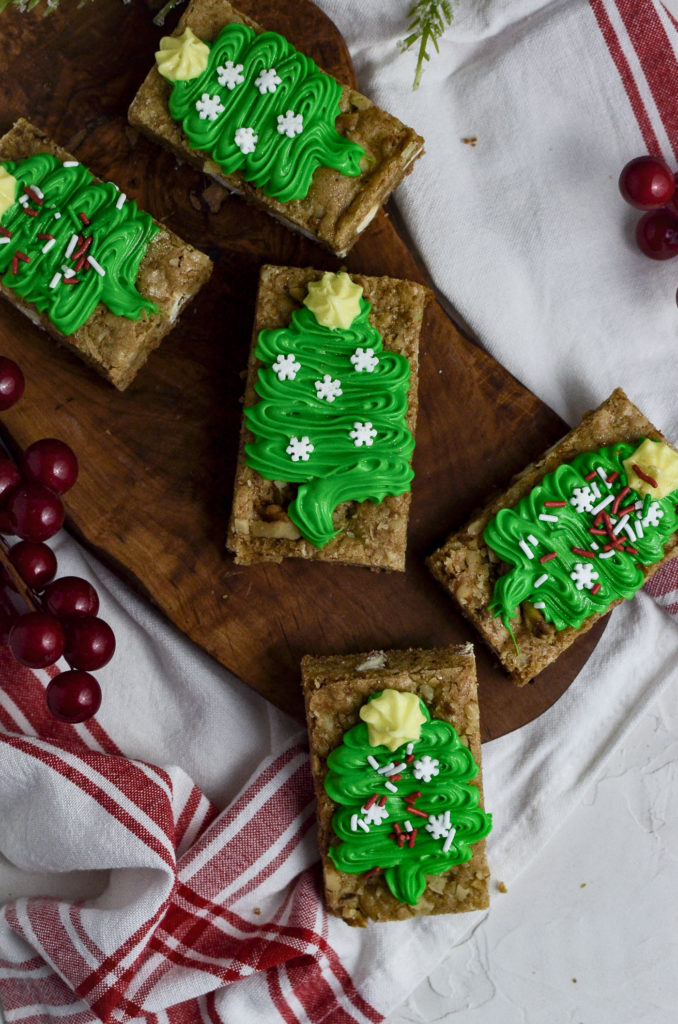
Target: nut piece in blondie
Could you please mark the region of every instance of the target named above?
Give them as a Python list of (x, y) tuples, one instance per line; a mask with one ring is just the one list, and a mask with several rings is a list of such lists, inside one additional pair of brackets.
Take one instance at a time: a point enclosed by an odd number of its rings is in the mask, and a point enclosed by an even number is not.
[(183, 241), (136, 206), (114, 184), (97, 179), (70, 154), (23, 118), (0, 140), (0, 176), (4, 201), (0, 201), (0, 292), (33, 321), (74, 352), (122, 391), (128, 386), (149, 355), (171, 329), (182, 310), (211, 275), (210, 258)]
[(491, 827), (491, 816), (484, 811), (480, 769), (481, 751), (475, 663), (472, 644), (429, 650), (379, 651), (353, 655), (303, 658), (302, 673), (313, 777), (317, 795), (319, 836), (328, 909), (351, 925), (364, 926), (370, 921), (408, 920), (417, 916), (478, 910), (488, 906), (488, 871), (484, 839)]
[(264, 28), (223, 0), (191, 0), (172, 37), (163, 38), (154, 66), (141, 86), (129, 110), (130, 123), (160, 145), (289, 226), (343, 257), (423, 151), (423, 138), (351, 88), (339, 84), (277, 33), (268, 32), (259, 44)]
[(580, 424), (513, 480), (505, 493), (494, 499), (429, 558), (429, 567), (520, 687), (530, 681), (612, 608), (631, 596), (678, 548), (676, 451), (619, 388), (599, 408), (586, 414)]
[(228, 542), (240, 565), (292, 557), (362, 565), (375, 569), (404, 570), (417, 404), (418, 343), (428, 289), (409, 281), (265, 265), (261, 271)]

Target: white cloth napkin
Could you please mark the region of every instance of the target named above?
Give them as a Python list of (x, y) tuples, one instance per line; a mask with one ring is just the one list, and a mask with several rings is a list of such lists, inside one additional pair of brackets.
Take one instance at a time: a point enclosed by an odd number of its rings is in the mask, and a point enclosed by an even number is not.
[[(50, 897), (10, 900), (0, 916), (0, 995), (8, 1021), (169, 1020), (175, 1024), (214, 1021), (377, 1021), (399, 1003), (445, 954), (480, 924), (482, 914), (356, 929), (327, 917), (320, 903), (308, 776), (299, 727), (208, 660), (64, 536), (56, 542), (61, 571), (89, 576), (102, 594), (102, 614), (115, 628), (119, 646), (114, 662), (100, 674), (105, 700), (95, 726), (52, 728), (42, 709), (41, 678), (0, 665), (0, 851), (9, 862), (0, 878), (6, 893), (31, 890)], [(427, 154), (397, 193), (400, 212), (442, 296), (502, 363), (572, 423), (620, 384), (657, 425), (677, 441), (675, 266), (645, 260), (630, 241), (634, 215), (617, 196), (616, 177), (626, 160), (655, 146), (670, 160), (678, 141), (676, 27), (661, 4), (647, 0), (463, 1), (416, 94), (411, 89), (415, 58), (397, 54), (410, 0), (318, 0), (347, 37), (363, 91), (416, 127), (427, 138)], [(649, 594), (616, 610), (600, 644), (564, 697), (539, 720), (484, 747), (485, 802), (495, 818), (488, 851), (494, 876), (510, 882), (554, 833), (620, 738), (663, 685), (677, 685), (678, 628)], [(678, 596), (670, 580), (660, 592), (662, 605), (674, 612)], [(191, 867), (197, 857), (212, 866), (197, 879)], [(245, 829), (257, 838), (254, 850), (239, 841)], [(152, 841), (139, 839), (139, 817)], [(279, 798), (262, 805), (263, 791)]]

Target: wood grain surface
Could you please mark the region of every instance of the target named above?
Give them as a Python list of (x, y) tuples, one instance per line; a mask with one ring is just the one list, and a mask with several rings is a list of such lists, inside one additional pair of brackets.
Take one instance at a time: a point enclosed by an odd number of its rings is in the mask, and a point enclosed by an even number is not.
[[(112, 180), (154, 216), (214, 258), (214, 276), (127, 391), (121, 395), (6, 303), (0, 305), (0, 351), (19, 361), (27, 378), (26, 396), (2, 418), (4, 436), (16, 450), (43, 436), (58, 436), (72, 445), (81, 463), (80, 479), (67, 498), (68, 528), (200, 646), (274, 703), (301, 718), (299, 663), (304, 654), (357, 652), (378, 648), (439, 645), (478, 639), (424, 567), (424, 558), (486, 498), (566, 431), (562, 421), (478, 347), (461, 335), (436, 301), (429, 304), (422, 335), (420, 401), (407, 572), (381, 575), (359, 568), (302, 563), (237, 567), (224, 549), (258, 270), (264, 262), (337, 269), (338, 261), (136, 135), (127, 125), (126, 110), (151, 63), (161, 34), (144, 3), (101, 0), (47, 17), (6, 11), (0, 20), (3, 48), (12, 69), (0, 94), (0, 127), (4, 133), (21, 114), (36, 122), (100, 176)], [(497, 737), (535, 718), (560, 696), (584, 664), (604, 628), (603, 620), (531, 685), (517, 691), (488, 651), (477, 645), (483, 738)], [(242, 0), (240, 7), (268, 27), (279, 30), (341, 80), (356, 84), (349, 56), (335, 26), (308, 0)], [(380, 214), (344, 263), (352, 271), (425, 280), (386, 213)]]

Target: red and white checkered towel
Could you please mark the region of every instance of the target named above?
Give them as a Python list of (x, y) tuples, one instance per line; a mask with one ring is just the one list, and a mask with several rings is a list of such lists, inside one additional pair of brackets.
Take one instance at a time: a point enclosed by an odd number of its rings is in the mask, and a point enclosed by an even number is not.
[[(55, 540), (61, 573), (88, 576), (101, 592), (103, 617), (113, 625), (119, 645), (114, 662), (99, 673), (105, 700), (95, 723), (58, 727), (43, 709), (46, 674), (21, 670), (0, 650), (0, 900), (0, 1001), (10, 1024), (142, 1020), (160, 1024), (374, 1023), (396, 1006), (441, 959), (480, 924), (478, 914), (353, 930), (325, 913), (320, 895), (310, 778), (300, 730), (195, 649), (64, 536)], [(678, 155), (678, 32), (660, 0), (459, 0), (453, 26), (412, 94), (413, 58), (396, 56), (407, 5), (381, 0), (317, 0), (337, 22), (349, 42), (363, 90), (427, 136), (427, 154), (398, 192), (401, 212), (435, 282), (491, 352), (571, 423), (621, 384), (668, 436), (678, 441), (675, 269), (643, 259), (629, 241), (634, 216), (616, 195), (616, 175), (627, 160), (646, 150)], [(488, 848), (494, 876), (510, 883), (554, 834), (611, 752), (663, 684), (676, 683), (678, 629), (657, 607), (678, 615), (678, 571), (675, 564), (659, 573), (635, 601), (618, 608), (587, 666), (554, 708), (530, 726), (485, 746), (485, 799), (495, 821)]]

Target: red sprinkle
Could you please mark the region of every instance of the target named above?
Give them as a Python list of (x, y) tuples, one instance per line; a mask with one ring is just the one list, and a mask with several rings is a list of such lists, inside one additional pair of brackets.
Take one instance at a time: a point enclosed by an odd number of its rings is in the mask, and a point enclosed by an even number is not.
[(37, 234), (37, 238), (43, 240), (51, 240), (55, 237), (51, 234), (42, 232)]
[(403, 797), (405, 803), (411, 803), (422, 796), (422, 791), (415, 791)]
[(583, 478), (587, 481), (591, 481), (595, 479), (598, 474), (595, 470), (593, 471), (592, 471)]
[(374, 804), (379, 798), (379, 794), (373, 794), (368, 800), (365, 804), (364, 807), (367, 809), (371, 808)]
[(410, 813), (427, 819), (429, 815), (425, 812), (411, 805), (408, 805), (408, 813)]
[(602, 584), (598, 583), (592, 588), (591, 589), (591, 593), (592, 595), (596, 595), (601, 589), (601, 585)]
[(630, 486), (625, 486), (617, 495), (612, 505), (611, 512), (616, 515), (618, 514), (619, 505), (625, 496), (630, 492)]
[(627, 545), (624, 550), (629, 553), (633, 554), (638, 553), (638, 549), (634, 547)]
[(603, 546), (603, 551), (614, 550), (623, 550), (623, 544), (615, 538), (615, 542)]
[(24, 208), (24, 213), (28, 215), (33, 217), (37, 217), (38, 215), (38, 211), (27, 207)]
[(589, 533), (595, 535), (606, 536), (608, 535), (606, 530), (594, 527), (589, 528)]
[(92, 236), (88, 236), (85, 240), (80, 236), (81, 241), (79, 247), (73, 254), (71, 259), (76, 260), (79, 258), (85, 253), (87, 252), (92, 242)]
[(635, 507), (635, 503), (630, 505), (629, 505), (622, 509), (620, 509), (618, 513), (619, 517), (623, 517), (625, 515), (629, 515), (636, 510)]
[(544, 563), (556, 557), (557, 557), (557, 552), (553, 551), (546, 554), (540, 557), (539, 560), (540, 563)]
[(0, 234), (1, 234), (5, 237), (12, 237), (12, 233), (7, 229), (3, 226), (0, 225)]
[(394, 783), (401, 780), (403, 775), (399, 774), (394, 774), (389, 777), (389, 782), (390, 780), (393, 784)]
[(637, 464), (632, 464), (632, 468), (639, 478), (654, 488), (658, 487), (657, 481), (647, 474), (644, 473)]
[(571, 550), (574, 553), (583, 557), (591, 558), (595, 558), (595, 552), (577, 547), (572, 547)]
[(81, 220), (83, 224), (88, 225), (90, 224), (90, 220), (84, 212), (79, 212), (78, 216)]
[(563, 507), (567, 507), (567, 501), (544, 501), (544, 507), (550, 508)]
[(386, 802), (386, 795), (384, 795), (380, 798), (379, 802), (379, 806), (384, 806)]
[(408, 764), (412, 763), (415, 759), (415, 755), (413, 754), (409, 754), (405, 759), (405, 763)]
[(77, 273), (82, 269), (86, 262), (86, 256), (82, 255), (77, 261), (73, 269)]
[(16, 251), (12, 258), (11, 265), (11, 271), (14, 276), (18, 273), (18, 267), (19, 261), (30, 263), (31, 259), (27, 255), (20, 251)]
[(415, 827), (409, 835), (407, 842), (409, 847), (413, 849), (417, 834), (419, 830)]
[(373, 876), (381, 872), (381, 867), (377, 866), (368, 871), (363, 873), (363, 877), (366, 878)]
[(24, 185), (23, 192), (29, 196), (34, 202), (41, 206), (44, 204), (44, 200), (40, 198), (36, 192), (30, 187)]
[(81, 282), (77, 277), (69, 277), (67, 278), (65, 277), (61, 280), (63, 284), (71, 285), (76, 284)]
[(613, 482), (619, 475), (618, 471), (614, 471), (607, 476), (607, 479), (608, 483)]

